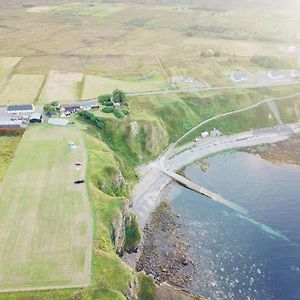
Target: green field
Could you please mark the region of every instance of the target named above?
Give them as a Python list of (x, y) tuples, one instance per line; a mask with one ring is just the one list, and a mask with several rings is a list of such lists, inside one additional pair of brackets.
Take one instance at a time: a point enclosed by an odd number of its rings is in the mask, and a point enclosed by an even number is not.
[(154, 90), (160, 90), (164, 88), (169, 87), (163, 77), (156, 77), (147, 79), (133, 80), (122, 80), (107, 78), (99, 76), (88, 75), (85, 76), (83, 92), (82, 99), (95, 98), (101, 94), (105, 94), (110, 93), (114, 90), (118, 88), (123, 90), (126, 92), (138, 92)]
[[(31, 126), (25, 133), (3, 182), (0, 200), (0, 257), (0, 290), (19, 290), (87, 286), (90, 282), (91, 253), (92, 241), (92, 222), (87, 193), (85, 185), (74, 185), (73, 180), (85, 177), (85, 167), (87, 159), (85, 145), (81, 133), (71, 128), (63, 128), (44, 126)], [(73, 164), (80, 160), (83, 164), (82, 169), (77, 170)], [(67, 146), (70, 141), (74, 142), (78, 147), (72, 150)]]

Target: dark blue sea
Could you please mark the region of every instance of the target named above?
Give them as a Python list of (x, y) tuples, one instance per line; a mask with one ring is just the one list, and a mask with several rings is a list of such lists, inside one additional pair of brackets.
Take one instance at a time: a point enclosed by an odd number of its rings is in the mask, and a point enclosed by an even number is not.
[(300, 166), (281, 163), (274, 164), (263, 159), (257, 155), (241, 152), (229, 152), (216, 155), (205, 160), (208, 165), (207, 171), (202, 171), (197, 162), (185, 169), (185, 175), (189, 178), (214, 192), (221, 194), (224, 198), (239, 205), (249, 211), (246, 215), (211, 200), (177, 185), (170, 188), (167, 197), (176, 213), (181, 215), (184, 225), (187, 239), (191, 246), (190, 255), (196, 265), (193, 272), (193, 281), (190, 288), (192, 292), (205, 296), (209, 299), (276, 300), (300, 300)]

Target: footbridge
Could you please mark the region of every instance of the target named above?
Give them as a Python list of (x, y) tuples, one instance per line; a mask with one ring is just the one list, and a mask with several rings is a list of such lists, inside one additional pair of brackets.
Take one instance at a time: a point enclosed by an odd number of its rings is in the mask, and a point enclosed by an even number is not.
[(212, 192), (205, 188), (193, 182), (187, 178), (176, 173), (172, 171), (167, 170), (161, 167), (160, 171), (165, 174), (167, 175), (180, 184), (189, 189), (195, 192), (206, 196), (211, 199), (211, 200), (219, 203), (237, 212), (245, 215), (248, 213), (247, 210), (236, 204), (224, 198), (220, 195)]

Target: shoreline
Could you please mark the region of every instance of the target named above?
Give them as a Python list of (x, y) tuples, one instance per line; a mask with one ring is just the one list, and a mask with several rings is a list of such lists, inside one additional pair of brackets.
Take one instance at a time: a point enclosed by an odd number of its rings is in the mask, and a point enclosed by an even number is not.
[(163, 165), (170, 170), (175, 171), (196, 161), (216, 153), (227, 150), (241, 148), (256, 146), (263, 144), (271, 144), (285, 140), (294, 134), (300, 133), (300, 123), (278, 126), (251, 131), (228, 136), (206, 138), (180, 148), (175, 150), (171, 158), (162, 156), (157, 160), (146, 165), (141, 166), (137, 169), (141, 179), (139, 183), (135, 186), (132, 199), (132, 210), (136, 215), (140, 226), (142, 230), (149, 221), (151, 214), (160, 202), (170, 186), (174, 183), (172, 179), (159, 171), (159, 166)]

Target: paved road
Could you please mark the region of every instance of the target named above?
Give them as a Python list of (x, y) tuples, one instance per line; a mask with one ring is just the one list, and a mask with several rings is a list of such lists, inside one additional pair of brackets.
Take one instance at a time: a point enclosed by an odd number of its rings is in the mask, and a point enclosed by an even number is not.
[(171, 153), (174, 149), (184, 138), (197, 129), (207, 123), (213, 120), (226, 116), (249, 110), (257, 107), (265, 103), (267, 103), (271, 101), (277, 101), (292, 98), (296, 96), (300, 96), (300, 92), (299, 92), (288, 96), (268, 98), (258, 102), (252, 105), (239, 109), (229, 112), (221, 114), (218, 115), (210, 118), (198, 124), (183, 135), (176, 141), (168, 146), (168, 147), (162, 154), (158, 159), (160, 160), (160, 164), (163, 165), (163, 161), (169, 157)]
[(194, 88), (175, 90), (163, 90), (149, 91), (134, 93), (127, 93), (128, 96), (132, 97), (137, 96), (152, 95), (171, 94), (190, 93), (204, 91), (214, 91), (229, 90), (250, 89), (262, 88), (269, 87), (286, 86), (299, 85), (299, 82), (291, 81), (293, 82), (283, 82), (279, 83), (279, 82), (275, 83), (255, 84), (243, 85), (239, 86), (237, 85), (233, 86), (215, 87), (210, 87)]

